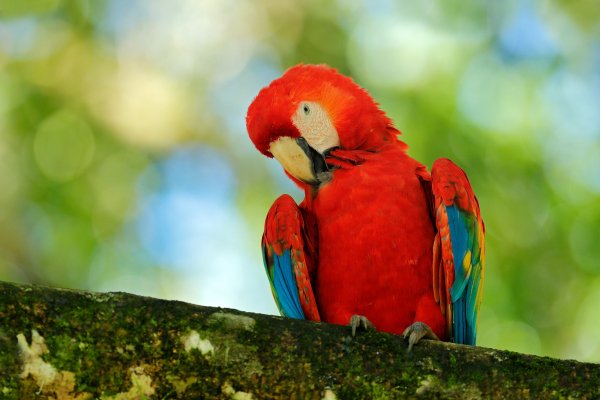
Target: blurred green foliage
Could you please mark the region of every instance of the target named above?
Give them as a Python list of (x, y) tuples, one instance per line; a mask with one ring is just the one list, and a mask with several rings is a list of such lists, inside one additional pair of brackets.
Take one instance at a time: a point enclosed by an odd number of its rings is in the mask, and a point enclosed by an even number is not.
[(413, 156), (429, 166), (438, 156), (451, 158), (466, 170), (478, 195), (487, 229), (487, 264), (479, 339), (480, 345), (553, 356), (600, 362), (600, 23), (600, 8), (592, 1), (513, 0), (505, 2), (426, 1), (422, 2), (358, 1), (186, 1), (176, 2), (109, 0), (2, 0), (0, 10), (0, 279), (99, 290), (119, 290), (263, 312), (275, 312), (262, 267), (258, 245), (265, 213), (277, 195), (287, 190), (300, 197), (276, 164), (254, 150), (244, 130), (245, 109), (259, 89), (295, 63), (326, 63), (351, 76), (374, 95), (402, 132)]

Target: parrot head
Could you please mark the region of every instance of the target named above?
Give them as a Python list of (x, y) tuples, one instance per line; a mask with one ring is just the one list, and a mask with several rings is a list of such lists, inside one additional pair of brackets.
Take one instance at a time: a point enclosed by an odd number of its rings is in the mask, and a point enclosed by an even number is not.
[(339, 148), (349, 150), (374, 150), (389, 142), (397, 140), (398, 131), (394, 129), (391, 121), (367, 92), (347, 77), (324, 65), (307, 65), (301, 64), (287, 70), (283, 75), (261, 90), (249, 107), (246, 119), (247, 129), (251, 139), (259, 151), (269, 157), (275, 157), (282, 165), (288, 174), (297, 181), (312, 185), (319, 184), (321, 173), (327, 171), (326, 157), (332, 150)]

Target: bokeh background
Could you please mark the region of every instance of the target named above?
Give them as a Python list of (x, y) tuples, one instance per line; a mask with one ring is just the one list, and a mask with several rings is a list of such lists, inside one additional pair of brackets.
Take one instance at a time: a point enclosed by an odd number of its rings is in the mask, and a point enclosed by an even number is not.
[(266, 212), (277, 195), (286, 192), (301, 200), (302, 194), (287, 179), (276, 162), (265, 158), (254, 149), (245, 132), (245, 110), (259, 89), (297, 62), (326, 63), (351, 76), (370, 91), (400, 129), (412, 155), (429, 166), (438, 157), (450, 157), (467, 171), (479, 198), (487, 229), (487, 268), (478, 344), (528, 353), (600, 362), (600, 8), (595, 0), (419, 1), (184, 0), (173, 2), (153, 0), (1, 0), (0, 5), (0, 279), (100, 291), (123, 291), (202, 304), (277, 314), (262, 266), (259, 244)]

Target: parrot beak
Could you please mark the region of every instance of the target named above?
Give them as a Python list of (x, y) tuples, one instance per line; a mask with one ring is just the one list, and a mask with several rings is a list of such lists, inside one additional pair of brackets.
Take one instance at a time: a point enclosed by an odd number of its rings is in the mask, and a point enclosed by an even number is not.
[(323, 155), (311, 147), (303, 137), (293, 138), (286, 136), (282, 136), (271, 143), (269, 150), (287, 172), (296, 178), (308, 184), (315, 185), (320, 183), (319, 175), (325, 172), (329, 171)]

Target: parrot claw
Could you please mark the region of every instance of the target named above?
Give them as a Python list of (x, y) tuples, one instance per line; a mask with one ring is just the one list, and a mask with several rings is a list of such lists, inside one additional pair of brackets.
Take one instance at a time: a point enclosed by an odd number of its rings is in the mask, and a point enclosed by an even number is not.
[(403, 338), (406, 339), (408, 338), (408, 352), (411, 352), (413, 346), (419, 342), (423, 338), (435, 340), (440, 340), (437, 336), (431, 329), (428, 325), (422, 322), (415, 322), (407, 328), (405, 330), (403, 333)]
[(352, 335), (354, 338), (357, 328), (359, 328), (362, 326), (365, 330), (374, 329), (375, 329), (375, 327), (372, 322), (371, 322), (365, 317), (361, 315), (353, 315), (351, 316), (349, 325), (351, 326), (352, 331)]

